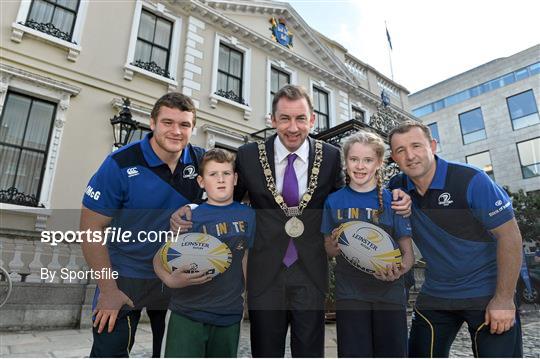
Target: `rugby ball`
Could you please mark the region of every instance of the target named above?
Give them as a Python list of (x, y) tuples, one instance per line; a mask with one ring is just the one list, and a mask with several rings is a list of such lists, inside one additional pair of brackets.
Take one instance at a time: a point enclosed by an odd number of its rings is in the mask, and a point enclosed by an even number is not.
[(195, 273), (205, 269), (207, 270), (207, 275), (213, 277), (226, 271), (232, 263), (232, 254), (229, 247), (218, 239), (210, 235), (202, 233), (185, 233), (173, 239), (173, 241), (167, 242), (161, 249), (161, 254), (162, 264), (169, 273), (178, 268), (188, 264), (190, 273)]
[(353, 221), (341, 224), (338, 228), (338, 244), (342, 254), (351, 265), (362, 271), (371, 274), (378, 270), (385, 270), (387, 265), (394, 263), (401, 264), (401, 251), (390, 235), (381, 228), (370, 223), (361, 221)]

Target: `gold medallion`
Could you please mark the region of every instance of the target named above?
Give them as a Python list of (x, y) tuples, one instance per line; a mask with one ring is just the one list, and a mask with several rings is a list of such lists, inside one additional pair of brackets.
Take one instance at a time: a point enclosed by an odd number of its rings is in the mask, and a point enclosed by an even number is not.
[(285, 224), (285, 230), (288, 235), (293, 238), (296, 238), (302, 235), (304, 231), (304, 225), (302, 221), (296, 217), (291, 217)]
[(315, 140), (315, 149), (313, 166), (308, 180), (306, 192), (302, 196), (298, 206), (292, 207), (288, 207), (284, 200), (283, 196), (277, 191), (276, 186), (268, 160), (264, 142), (258, 141), (259, 159), (266, 182), (267, 188), (273, 196), (276, 203), (282, 210), (286, 216), (291, 218), (285, 224), (285, 230), (288, 235), (293, 238), (300, 237), (304, 232), (304, 224), (298, 217), (302, 215), (303, 211), (311, 200), (318, 183), (318, 180), (323, 158), (323, 142), (319, 140)]

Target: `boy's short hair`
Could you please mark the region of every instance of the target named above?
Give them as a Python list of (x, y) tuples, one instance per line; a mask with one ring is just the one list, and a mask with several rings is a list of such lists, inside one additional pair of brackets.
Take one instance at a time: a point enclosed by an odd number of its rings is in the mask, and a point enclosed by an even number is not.
[(426, 138), (431, 142), (433, 138), (432, 137), (429, 127), (420, 122), (408, 120), (401, 123), (390, 131), (388, 137), (388, 142), (391, 149), (391, 143), (392, 137), (396, 134), (403, 134), (408, 132), (414, 128), (420, 128), (423, 132)]
[(208, 150), (204, 155), (201, 160), (199, 164), (199, 175), (203, 176), (205, 168), (208, 162), (213, 161), (220, 163), (230, 163), (232, 166), (234, 172), (235, 168), (235, 162), (236, 156), (229, 151), (223, 149), (217, 148), (213, 148), (215, 149)]

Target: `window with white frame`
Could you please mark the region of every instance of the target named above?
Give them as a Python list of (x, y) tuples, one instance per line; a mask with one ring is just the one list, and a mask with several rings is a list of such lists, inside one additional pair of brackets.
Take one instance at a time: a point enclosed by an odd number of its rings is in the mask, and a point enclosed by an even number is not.
[(522, 175), (524, 179), (534, 177), (540, 176), (540, 137), (532, 139), (518, 143), (517, 142), (517, 146), (522, 170)]
[(223, 43), (220, 43), (219, 50), (218, 73), (216, 94), (220, 96), (238, 103), (245, 105), (246, 103), (243, 97), (243, 66), (244, 58), (243, 53)]
[(2, 149), (0, 156), (1, 166), (0, 175), (2, 179), (2, 191), (9, 185), (14, 186), (24, 194), (19, 198), (14, 191), (1, 192), (2, 202), (15, 202), (11, 200), (6, 200), (4, 196), (21, 200), (19, 205), (5, 204), (6, 208), (17, 211), (21, 205), (25, 206), (36, 205), (34, 200), (31, 205), (23, 203), (28, 199), (25, 194), (35, 196), (38, 203), (46, 208), (50, 208), (54, 178), (59, 156), (59, 151), (71, 98), (80, 93), (81, 88), (73, 85), (46, 77), (8, 65), (0, 63), (0, 88), (7, 90), (0, 94), (0, 142)]
[(36, 30), (61, 39), (66, 41), (71, 42), (74, 28), (76, 21), (80, 0), (34, 0), (31, 3), (27, 18), (24, 25)]
[(218, 102), (222, 102), (238, 108), (242, 110), (244, 119), (248, 121), (251, 117), (252, 109), (250, 106), (251, 56), (251, 49), (240, 42), (233, 36), (226, 36), (216, 33), (214, 45), (212, 72), (212, 79), (210, 96), (210, 105), (213, 109), (217, 107)]
[(0, 201), (4, 203), (20, 204), (30, 206), (38, 206), (43, 176), (45, 169), (54, 118), (56, 110), (56, 104), (23, 94), (11, 91), (7, 94), (0, 120)]
[(275, 94), (284, 86), (291, 83), (291, 78), (290, 74), (275, 67), (271, 65), (270, 82), (270, 98), (273, 99)]
[(322, 132), (330, 128), (329, 93), (316, 86), (313, 86), (313, 104), (315, 116), (315, 132)]
[(126, 64), (124, 68), (124, 78), (131, 81), (135, 72), (169, 84), (169, 91), (174, 90), (178, 85), (176, 80), (180, 41), (181, 19), (171, 12), (161, 3), (155, 4), (140, 0), (136, 1)]
[(19, 10), (15, 21), (11, 26), (11, 40), (18, 43), (22, 42), (24, 34), (28, 34), (56, 45), (61, 48), (66, 48), (68, 52), (67, 60), (76, 61), (81, 51), (81, 43), (83, 27), (88, 7), (89, 1), (73, 0), (26, 0), (20, 2)]
[(269, 58), (267, 59), (266, 76), (266, 105), (267, 113), (271, 115), (272, 109), (272, 104), (275, 93), (288, 84), (297, 84), (297, 71), (291, 67), (284, 61)]
[(169, 66), (170, 56), (171, 39), (172, 35), (173, 23), (165, 18), (157, 16), (149, 11), (143, 9), (141, 14), (133, 65), (144, 69), (148, 71), (164, 77), (170, 78)]

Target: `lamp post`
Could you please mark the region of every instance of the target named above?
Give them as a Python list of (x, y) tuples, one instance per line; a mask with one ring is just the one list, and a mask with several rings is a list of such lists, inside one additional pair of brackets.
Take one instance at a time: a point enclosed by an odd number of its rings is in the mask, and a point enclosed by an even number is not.
[(138, 127), (138, 122), (132, 119), (132, 116), (129, 108), (130, 104), (130, 100), (127, 98), (123, 98), (123, 105), (122, 109), (119, 114), (110, 119), (111, 124), (113, 128), (114, 144), (115, 147), (119, 148), (129, 143), (135, 131)]

